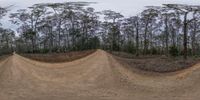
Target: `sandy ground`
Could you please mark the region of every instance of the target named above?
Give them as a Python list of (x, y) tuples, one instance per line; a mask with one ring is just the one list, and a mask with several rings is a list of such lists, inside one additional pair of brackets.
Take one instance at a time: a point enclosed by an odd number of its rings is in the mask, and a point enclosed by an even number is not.
[(71, 62), (50, 64), (48, 63), (34, 61), (20, 56), (16, 54), (4, 60), (0, 61), (0, 100), (200, 100), (200, 64), (195, 65), (194, 67), (171, 74), (156, 74), (152, 73), (144, 74), (130, 70), (116, 61), (112, 56), (101, 50), (96, 50), (98, 51), (84, 58)]

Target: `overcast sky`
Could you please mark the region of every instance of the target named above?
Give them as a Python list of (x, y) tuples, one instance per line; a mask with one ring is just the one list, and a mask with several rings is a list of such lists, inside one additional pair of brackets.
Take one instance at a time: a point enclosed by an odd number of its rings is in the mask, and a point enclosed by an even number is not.
[[(37, 3), (52, 2), (58, 2), (75, 1), (82, 1), (93, 2), (97, 2), (97, 4), (90, 5), (93, 7), (98, 11), (106, 10), (107, 9), (116, 11), (121, 13), (126, 16), (136, 15), (144, 9), (144, 6), (156, 5), (160, 5), (168, 3), (174, 3), (185, 4), (200, 5), (200, 0), (0, 0), (0, 6), (16, 5), (15, 6), (13, 9), (27, 8), (25, 7), (27, 7)], [(14, 26), (10, 25), (4, 18), (3, 22), (4, 26), (8, 28)]]

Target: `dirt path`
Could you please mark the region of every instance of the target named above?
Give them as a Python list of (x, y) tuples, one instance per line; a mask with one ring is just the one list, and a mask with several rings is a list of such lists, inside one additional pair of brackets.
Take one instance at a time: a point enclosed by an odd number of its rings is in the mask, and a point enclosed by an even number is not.
[(162, 75), (146, 75), (133, 72), (124, 67), (120, 64), (110, 55), (103, 51), (99, 50), (96, 52), (86, 57), (72, 62), (51, 64), (47, 63), (39, 62), (27, 59), (16, 54), (0, 62), (0, 100), (199, 100), (200, 96), (200, 65), (197, 65), (189, 69), (178, 72), (172, 75), (168, 74)]

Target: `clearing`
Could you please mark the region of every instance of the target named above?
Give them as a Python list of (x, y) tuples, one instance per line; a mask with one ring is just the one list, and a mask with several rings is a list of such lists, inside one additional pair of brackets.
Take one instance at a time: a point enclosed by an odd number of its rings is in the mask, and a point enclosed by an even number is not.
[(16, 54), (9, 57), (0, 61), (0, 100), (199, 100), (200, 96), (200, 88), (199, 84), (200, 80), (200, 64), (196, 64), (196, 65), (187, 69), (171, 73), (167, 73), (163, 74), (158, 73), (148, 72), (148, 75), (144, 74), (143, 75), (143, 71), (131, 70), (117, 60), (116, 61), (115, 57), (101, 50), (97, 50), (97, 51), (83, 58), (69, 62), (53, 63), (41, 62), (25, 58)]

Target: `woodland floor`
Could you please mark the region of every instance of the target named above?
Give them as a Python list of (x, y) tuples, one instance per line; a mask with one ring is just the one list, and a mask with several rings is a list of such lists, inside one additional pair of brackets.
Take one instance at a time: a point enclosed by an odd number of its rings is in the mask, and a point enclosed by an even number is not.
[(181, 57), (175, 57), (159, 56), (160, 55), (154, 56), (151, 55), (147, 56), (142, 56), (136, 57), (135, 55), (127, 53), (119, 52), (115, 52), (111, 53), (116, 56), (113, 56), (122, 64), (127, 66), (131, 68), (136, 68), (141, 70), (153, 72), (164, 73), (173, 72), (185, 69), (193, 66), (198, 63), (200, 63), (200, 58), (190, 57), (189, 56), (187, 60), (185, 60)]
[(148, 72), (128, 67), (119, 61), (112, 55), (102, 50), (98, 50), (91, 54), (80, 59), (75, 60), (70, 62), (55, 63), (41, 62), (25, 58), (25, 57), (15, 54), (6, 58), (0, 61), (0, 100), (199, 100), (200, 96), (200, 64), (197, 64), (189, 68), (171, 73), (160, 73)]
[(43, 62), (55, 63), (58, 62), (56, 63), (61, 62), (68, 62), (78, 59), (85, 57), (95, 52), (97, 50), (88, 50), (86, 51), (78, 51), (63, 53), (59, 53), (43, 54), (22, 54), (20, 55), (28, 58), (29, 58), (33, 60), (35, 60)]

